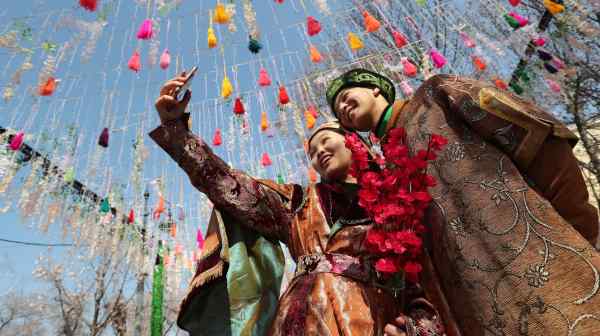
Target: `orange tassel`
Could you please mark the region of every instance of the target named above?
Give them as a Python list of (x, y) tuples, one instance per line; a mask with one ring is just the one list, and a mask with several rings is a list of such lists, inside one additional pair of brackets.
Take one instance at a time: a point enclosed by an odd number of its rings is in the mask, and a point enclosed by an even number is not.
[(373, 32), (377, 31), (380, 27), (380, 22), (371, 15), (366, 10), (361, 14), (363, 14), (365, 27), (367, 32)]
[(314, 126), (316, 122), (316, 120), (312, 113), (308, 110), (307, 109), (304, 114), (306, 121), (306, 126), (308, 129), (312, 129)]
[(481, 57), (473, 55), (472, 58), (473, 63), (476, 68), (480, 71), (486, 71), (484, 70), (488, 67), (487, 66), (485, 62)]
[(162, 195), (160, 195), (158, 203), (153, 213), (153, 218), (156, 220), (158, 220), (163, 212), (165, 211), (164, 199)]
[(496, 78), (495, 80), (494, 78), (494, 83), (497, 88), (502, 90), (506, 90), (508, 89), (508, 85), (502, 79)]
[(56, 88), (57, 80), (56, 81), (54, 77), (49, 77), (46, 82), (46, 83), (40, 86), (39, 89), (39, 95), (42, 96), (51, 96), (54, 92)]
[(314, 63), (318, 63), (322, 61), (322, 56), (318, 50), (315, 46), (311, 45), (310, 48), (310, 57), (312, 62)]
[(267, 115), (266, 111), (262, 111), (261, 114), (261, 123), (260, 125), (263, 132), (267, 130), (269, 126), (268, 123)]
[(176, 238), (177, 232), (177, 225), (174, 223), (173, 223), (170, 228), (170, 234), (172, 238)]
[(317, 182), (317, 175), (316, 171), (313, 168), (309, 168), (308, 173), (308, 175), (310, 182), (315, 183)]

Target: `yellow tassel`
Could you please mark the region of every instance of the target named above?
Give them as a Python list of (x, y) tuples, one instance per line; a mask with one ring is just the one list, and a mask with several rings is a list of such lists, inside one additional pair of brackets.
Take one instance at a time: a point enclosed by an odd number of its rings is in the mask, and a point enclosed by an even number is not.
[(225, 76), (222, 82), (221, 94), (222, 98), (228, 98), (233, 92), (233, 87), (228, 77), (226, 76)]
[(208, 36), (208, 46), (209, 48), (213, 48), (217, 46), (217, 40), (216, 36), (212, 27), (209, 27), (208, 30), (207, 34)]
[(363, 48), (364, 46), (363, 42), (362, 41), (357, 35), (351, 32), (349, 32), (347, 36), (348, 41), (351, 49), (354, 50), (358, 50)]
[(215, 10), (214, 21), (217, 23), (221, 24), (225, 24), (229, 23), (230, 17), (226, 10), (224, 5), (220, 3), (219, 2), (216, 6)]
[(544, 0), (544, 5), (547, 10), (553, 15), (555, 15), (561, 13), (565, 10), (565, 7), (563, 5), (550, 0)]
[(266, 111), (262, 111), (261, 116), (261, 129), (263, 132), (267, 130), (269, 126), (268, 122), (267, 115)]
[(322, 56), (318, 50), (315, 46), (311, 45), (310, 48), (310, 57), (312, 62), (314, 63), (318, 63), (322, 61)]
[(315, 118), (310, 111), (306, 110), (304, 114), (305, 116), (306, 122), (306, 126), (308, 129), (312, 129), (315, 126), (316, 120)]
[(367, 32), (373, 32), (377, 31), (380, 27), (380, 22), (372, 16), (371, 16), (369, 12), (365, 10), (363, 13), (365, 27)]

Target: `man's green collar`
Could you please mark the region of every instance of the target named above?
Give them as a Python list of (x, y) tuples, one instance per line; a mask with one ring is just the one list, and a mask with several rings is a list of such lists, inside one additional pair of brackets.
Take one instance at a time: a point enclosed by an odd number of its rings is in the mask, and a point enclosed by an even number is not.
[(386, 129), (390, 119), (393, 113), (393, 104), (390, 104), (387, 108), (377, 125), (375, 133), (376, 137), (381, 139), (385, 134)]

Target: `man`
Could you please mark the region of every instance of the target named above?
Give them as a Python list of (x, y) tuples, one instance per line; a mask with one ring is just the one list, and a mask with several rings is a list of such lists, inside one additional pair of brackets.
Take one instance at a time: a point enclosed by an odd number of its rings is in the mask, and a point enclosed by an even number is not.
[(412, 150), (426, 148), (431, 132), (448, 138), (449, 144), (429, 171), (440, 182), (433, 190), (434, 204), (428, 212), (431, 235), (430, 251), (433, 268), (423, 273), (430, 276), (430, 297), (434, 292), (448, 310), (444, 313), (448, 330), (456, 322), (455, 328), (447, 332), (465, 335), (591, 335), (600, 330), (600, 305), (599, 284), (600, 256), (593, 247), (598, 235), (598, 211), (589, 204), (586, 186), (571, 149), (578, 139), (566, 127), (545, 111), (508, 93), (481, 82), (450, 75), (437, 75), (425, 81), (409, 101), (396, 101), (393, 82), (382, 75), (363, 69), (354, 69), (333, 80), (326, 93), (328, 102), (344, 127), (361, 131), (370, 131), (383, 141), (391, 127), (405, 127)]

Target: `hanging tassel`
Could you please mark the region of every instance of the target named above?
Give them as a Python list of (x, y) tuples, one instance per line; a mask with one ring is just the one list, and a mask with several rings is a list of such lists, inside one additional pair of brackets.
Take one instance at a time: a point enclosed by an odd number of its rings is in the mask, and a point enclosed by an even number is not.
[(265, 167), (272, 165), (272, 162), (268, 154), (268, 153), (264, 152), (262, 156), (261, 161), (262, 166)]
[(520, 25), (518, 21), (513, 17), (508, 14), (504, 14), (504, 17), (506, 21), (510, 26), (511, 28), (516, 29), (520, 28)]
[(227, 76), (225, 76), (222, 82), (221, 95), (224, 99), (229, 97), (233, 92), (233, 87), (230, 81)]
[(361, 49), (365, 46), (364, 45), (361, 39), (355, 34), (351, 32), (349, 32), (347, 36), (348, 42), (350, 46), (350, 48), (354, 51)]
[(222, 137), (220, 128), (217, 128), (214, 135), (213, 140), (213, 142), (212, 142), (214, 146), (220, 146), (222, 143)]
[(484, 70), (488, 67), (487, 66), (485, 62), (482, 58), (478, 56), (472, 55), (472, 61), (477, 70), (482, 71), (486, 71)]
[(563, 5), (550, 0), (544, 0), (544, 7), (553, 15), (559, 14), (563, 12), (564, 12), (565, 8)]
[(379, 21), (371, 15), (368, 11), (364, 10), (362, 14), (364, 19), (364, 23), (366, 31), (370, 33), (373, 32), (377, 31), (380, 27), (381, 25)]
[(204, 239), (201, 228), (199, 228), (197, 229), (197, 233), (196, 240), (198, 249), (202, 249), (204, 245)]
[(135, 214), (133, 209), (130, 209), (130, 211), (128, 217), (128, 224), (134, 224), (135, 218)]
[(177, 225), (174, 223), (173, 222), (170, 228), (170, 235), (172, 238), (176, 238), (177, 232)]
[(443, 55), (434, 49), (433, 48), (430, 52), (430, 56), (433, 63), (436, 68), (439, 69), (443, 68), (446, 65), (447, 61)]
[(165, 70), (169, 67), (171, 60), (170, 54), (168, 50), (169, 49), (165, 49), (162, 54), (160, 58), (160, 62), (159, 64), (162, 69)]
[(312, 168), (309, 168), (308, 172), (308, 176), (311, 183), (316, 183), (317, 181), (317, 175), (316, 171)]
[(548, 52), (542, 49), (537, 49), (537, 52), (540, 59), (544, 61), (548, 61), (552, 60), (553, 56)]
[(268, 122), (267, 115), (266, 111), (262, 111), (261, 114), (261, 121), (260, 126), (262, 131), (264, 132), (268, 129), (269, 125)]
[(280, 184), (285, 184), (285, 181), (282, 175), (281, 174), (277, 174), (277, 183)]
[(527, 18), (521, 16), (515, 12), (509, 12), (508, 15), (513, 18), (519, 23), (519, 27), (523, 27), (527, 25), (529, 22)]
[(320, 22), (313, 17), (308, 15), (307, 20), (307, 32), (309, 36), (313, 36), (317, 34), (321, 31), (321, 26)]
[(216, 6), (215, 10), (214, 19), (215, 22), (221, 24), (225, 24), (229, 23), (230, 18), (229, 15), (226, 10), (224, 4), (218, 3)]
[(307, 129), (311, 129), (315, 126), (316, 120), (312, 113), (308, 110), (306, 110), (304, 114), (306, 122), (306, 125)]
[(128, 62), (128, 68), (132, 70), (132, 71), (139, 72), (141, 68), (141, 65), (140, 56), (138, 52), (139, 51), (135, 51), (131, 57)]
[(496, 78), (492, 81), (494, 81), (494, 85), (497, 86), (495, 87), (501, 90), (507, 90), (508, 88), (508, 84), (507, 86), (506, 82), (499, 78)]
[(515, 7), (519, 5), (521, 1), (522, 0), (509, 0), (509, 3), (513, 6)]
[(264, 68), (261, 68), (259, 71), (259, 75), (258, 84), (263, 87), (271, 85), (271, 80), (267, 72)]
[(408, 41), (406, 37), (401, 33), (395, 30), (391, 32), (394, 39), (395, 44), (397, 48), (401, 48), (407, 45)]
[(311, 105), (310, 105), (307, 110), (316, 120), (319, 116), (319, 113), (315, 106)]
[(63, 177), (63, 180), (65, 184), (68, 184), (73, 182), (75, 178), (75, 174), (74, 169), (73, 167), (70, 167), (66, 169)]
[(241, 98), (237, 97), (234, 104), (234, 111), (233, 109), (234, 114), (239, 115), (241, 115), (245, 113), (245, 109), (243, 104), (241, 100)]
[(95, 11), (97, 8), (98, 1), (96, 0), (79, 0), (79, 2), (80, 6), (89, 11)]
[(49, 77), (46, 82), (41, 86), (39, 88), (39, 92), (38, 92), (40, 96), (51, 96), (54, 92), (56, 88), (56, 85), (58, 81), (53, 77)]
[(544, 67), (549, 73), (554, 74), (558, 72), (558, 69), (551, 64), (549, 63), (544, 63)]
[(217, 40), (216, 36), (212, 27), (209, 27), (207, 33), (208, 48), (215, 48), (217, 45)]
[(400, 82), (400, 87), (405, 97), (409, 97), (413, 95), (414, 94), (414, 90), (410, 85), (408, 81), (404, 80)]
[(542, 47), (546, 44), (546, 40), (542, 37), (537, 37), (539, 38), (535, 38), (533, 41), (536, 47)]
[(285, 87), (282, 84), (279, 88), (279, 103), (282, 105), (288, 104), (290, 100)]
[(101, 203), (100, 208), (100, 212), (105, 214), (108, 213), (111, 209), (111, 207), (108, 198), (104, 198)]
[(521, 95), (524, 91), (524, 90), (520, 85), (513, 81), (509, 86), (516, 94)]
[(552, 91), (556, 93), (560, 93), (561, 92), (561, 88), (560, 83), (559, 85), (556, 81), (549, 79), (546, 80), (547, 84)]
[(257, 54), (262, 48), (262, 46), (259, 41), (251, 36), (249, 36), (249, 43), (248, 48), (252, 53)]
[(158, 220), (163, 212), (165, 211), (164, 197), (161, 195), (159, 197), (158, 203), (154, 211), (153, 212), (153, 218), (154, 220)]
[(9, 145), (9, 148), (14, 151), (15, 151), (19, 150), (24, 140), (24, 132), (17, 132), (13, 137)]
[(159, 245), (154, 268), (152, 290), (151, 313), (151, 336), (163, 336), (163, 324), (164, 320), (163, 313), (164, 281), (164, 269), (162, 241), (159, 240)]
[(310, 48), (310, 57), (312, 62), (314, 63), (318, 63), (322, 61), (322, 56), (318, 50), (314, 45), (311, 45)]
[(139, 29), (137, 34), (137, 38), (140, 39), (144, 40), (151, 39), (153, 35), (152, 26), (152, 20), (150, 19), (145, 19)]
[(462, 31), (458, 34), (460, 35), (463, 42), (467, 48), (474, 48), (476, 45), (473, 39), (465, 32)]
[(416, 76), (417, 74), (417, 70), (416, 66), (405, 57), (401, 57), (401, 62), (403, 66), (403, 71), (404, 75), (411, 78)]
[(554, 57), (553, 57), (551, 61), (552, 65), (558, 69), (561, 70), (565, 68), (565, 65), (563, 61), (558, 58)]
[(101, 133), (99, 137), (98, 144), (103, 147), (106, 148), (108, 147), (109, 141), (109, 132), (108, 128), (104, 128)]

